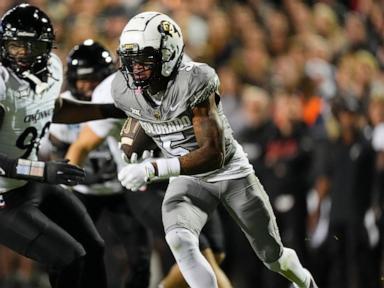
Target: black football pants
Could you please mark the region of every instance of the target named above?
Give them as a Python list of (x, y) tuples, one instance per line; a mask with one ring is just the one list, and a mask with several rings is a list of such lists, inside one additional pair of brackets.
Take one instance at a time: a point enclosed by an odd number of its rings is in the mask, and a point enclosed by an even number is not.
[[(75, 195), (83, 202), (88, 212), (95, 224), (106, 209), (109, 213), (109, 224), (123, 245), (127, 253), (128, 258), (129, 272), (126, 278), (125, 287), (130, 288), (148, 288), (150, 279), (150, 261), (152, 249), (147, 229), (141, 223), (132, 212), (131, 206), (137, 205), (137, 202), (129, 203), (125, 192), (108, 195), (103, 195), (83, 194), (75, 191)], [(126, 192), (130, 194), (135, 192)]]
[(2, 194), (5, 205), (0, 208), (0, 244), (4, 245), (20, 254), (47, 266), (52, 287), (57, 288), (73, 288), (77, 287), (86, 288), (106, 288), (106, 282), (105, 268), (103, 260), (104, 244), (93, 223), (79, 199), (71, 192), (63, 189), (58, 186), (31, 182), (24, 186)]

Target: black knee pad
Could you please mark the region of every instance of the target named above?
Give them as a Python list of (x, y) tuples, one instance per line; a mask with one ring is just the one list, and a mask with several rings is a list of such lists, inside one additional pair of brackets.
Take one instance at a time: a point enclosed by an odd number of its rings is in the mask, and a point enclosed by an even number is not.
[(84, 264), (84, 257), (86, 256), (81, 256), (77, 258), (76, 258), (70, 263), (63, 267), (62, 268), (63, 271), (71, 271), (69, 270), (76, 271), (82, 271)]
[(75, 261), (80, 258), (86, 255), (86, 251), (80, 243), (72, 240), (66, 241), (51, 241), (49, 237), (45, 237), (47, 236), (43, 234), (30, 243), (29, 247), (25, 251), (25, 256), (33, 259), (38, 262), (48, 266), (51, 269), (57, 270), (61, 270), (70, 265)]
[(78, 246), (80, 247), (72, 247), (74, 248), (69, 251), (67, 249), (67, 252), (62, 254), (61, 255), (55, 262), (53, 266), (57, 269), (64, 269), (69, 266), (74, 265), (78, 262), (81, 262), (84, 257), (86, 253), (82, 246)]
[(48, 271), (49, 277), (49, 281), (52, 287), (79, 287), (81, 284), (81, 277), (84, 265), (84, 255), (75, 259), (70, 263), (64, 266), (58, 267), (51, 267)]

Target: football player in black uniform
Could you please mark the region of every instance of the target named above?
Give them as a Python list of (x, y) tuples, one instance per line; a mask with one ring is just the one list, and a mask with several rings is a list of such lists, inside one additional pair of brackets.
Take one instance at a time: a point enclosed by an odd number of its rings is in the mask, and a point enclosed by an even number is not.
[(61, 188), (57, 184), (76, 185), (84, 179), (84, 170), (63, 161), (52, 161), (46, 162), (38, 161), (37, 154), (40, 140), (46, 132), (51, 122), (77, 122), (113, 116), (125, 115), (111, 105), (99, 105), (77, 102), (59, 98), (63, 75), (62, 66), (58, 57), (51, 53), (54, 40), (54, 32), (49, 18), (42, 10), (27, 4), (22, 4), (9, 10), (1, 19), (0, 32), (0, 124), (0, 243), (19, 253), (48, 267), (50, 280), (52, 287), (106, 287), (105, 270), (103, 259), (103, 242), (81, 202), (71, 193)]

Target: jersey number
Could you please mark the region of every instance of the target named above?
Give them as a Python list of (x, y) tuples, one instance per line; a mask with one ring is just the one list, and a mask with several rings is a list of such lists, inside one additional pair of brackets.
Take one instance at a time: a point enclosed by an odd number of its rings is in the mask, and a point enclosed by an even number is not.
[(181, 156), (186, 154), (190, 151), (181, 147), (177, 147), (174, 143), (178, 141), (181, 141), (185, 139), (184, 134), (180, 132), (172, 134), (166, 135), (159, 136), (162, 143), (162, 147), (170, 154), (176, 156)]
[[(16, 141), (16, 145), (19, 149), (26, 150), (22, 156), (19, 158), (28, 158), (31, 154), (32, 150), (35, 149), (37, 154), (39, 149), (40, 141), (43, 138), (51, 123), (52, 122), (47, 122), (44, 126), (42, 130), (40, 135), (38, 135), (38, 132), (36, 128), (32, 126), (25, 129), (23, 133), (20, 135)], [(25, 143), (27, 139), (29, 139), (29, 143)]]
[(186, 62), (188, 63), (184, 63), (180, 68), (180, 71), (184, 70), (188, 72), (190, 72), (193, 68), (194, 66), (198, 66), (202, 65), (202, 63), (190, 62)]

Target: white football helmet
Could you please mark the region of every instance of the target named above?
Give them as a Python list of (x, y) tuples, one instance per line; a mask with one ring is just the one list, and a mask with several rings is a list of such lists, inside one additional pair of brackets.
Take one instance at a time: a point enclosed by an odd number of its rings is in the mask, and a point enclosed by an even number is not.
[[(183, 54), (184, 44), (181, 30), (177, 23), (166, 15), (158, 12), (144, 12), (133, 17), (126, 25), (121, 34), (119, 46), (117, 51), (122, 63), (121, 70), (129, 85), (133, 80), (134, 86), (139, 86), (143, 88), (148, 87), (154, 81), (160, 80), (164, 77), (170, 77), (175, 70), (179, 67)], [(151, 74), (149, 78), (143, 77), (138, 77), (134, 72), (133, 65), (140, 64), (146, 67), (147, 70), (151, 70)]]

